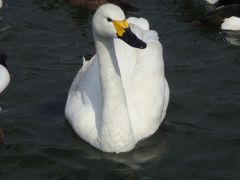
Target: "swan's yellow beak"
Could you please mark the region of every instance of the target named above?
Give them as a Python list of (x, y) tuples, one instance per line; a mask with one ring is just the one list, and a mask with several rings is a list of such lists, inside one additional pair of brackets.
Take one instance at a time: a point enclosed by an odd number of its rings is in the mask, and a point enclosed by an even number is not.
[(127, 20), (126, 19), (122, 21), (112, 21), (113, 24), (116, 31), (116, 33), (117, 37), (125, 42), (129, 45), (133, 47), (141, 49), (145, 49), (147, 46), (147, 44), (137, 37), (131, 30)]
[(125, 33), (127, 28), (129, 28), (129, 25), (127, 20), (126, 19), (122, 21), (112, 21), (113, 24), (117, 33), (118, 38), (119, 37), (122, 37), (124, 33)]

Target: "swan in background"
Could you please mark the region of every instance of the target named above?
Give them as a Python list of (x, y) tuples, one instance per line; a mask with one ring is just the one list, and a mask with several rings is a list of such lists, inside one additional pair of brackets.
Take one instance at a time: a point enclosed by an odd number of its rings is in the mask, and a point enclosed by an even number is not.
[(8, 69), (6, 63), (7, 56), (3, 53), (1, 53), (0, 56), (0, 93), (3, 92), (3, 91), (8, 85), (10, 81), (10, 75), (8, 71)]
[[(4, 53), (0, 53), (0, 94), (5, 90), (8, 85), (10, 81), (10, 75), (8, 71), (7, 65), (6, 64), (6, 60), (7, 58), (5, 54)], [(1, 113), (2, 109), (0, 106), (0, 111)]]
[(218, 0), (206, 0), (206, 2), (208, 2), (210, 4), (214, 4), (218, 2)]
[(165, 117), (169, 99), (169, 89), (167, 81), (165, 77), (161, 43), (159, 42), (157, 32), (149, 29), (148, 21), (142, 18), (130, 18), (126, 20), (124, 13), (118, 6), (111, 4), (104, 4), (94, 14), (92, 26), (96, 50), (96, 55), (92, 57), (90, 61), (84, 61), (83, 66), (77, 74), (70, 88), (65, 109), (65, 114), (67, 119), (77, 134), (83, 139), (95, 147), (105, 152), (112, 152), (117, 153), (130, 151), (134, 148), (137, 142), (152, 135), (158, 128)]
[(240, 1), (238, 0), (206, 0), (208, 3), (219, 7), (220, 6), (224, 6), (232, 4), (240, 4)]
[(238, 0), (206, 0), (209, 4), (213, 5), (214, 9), (214, 10), (205, 15), (200, 21), (204, 24), (208, 25), (208, 26), (220, 29), (221, 34), (222, 34), (224, 39), (231, 44), (234, 45), (240, 46), (240, 1)]
[[(226, 26), (228, 30), (236, 30), (236, 26), (240, 26), (239, 22), (240, 18), (240, 3), (238, 4), (233, 4), (219, 7), (205, 15), (204, 17), (200, 19), (201, 23), (205, 24), (211, 27), (213, 27), (219, 29), (227, 29), (225, 28)], [(224, 22), (224, 26), (223, 24)]]

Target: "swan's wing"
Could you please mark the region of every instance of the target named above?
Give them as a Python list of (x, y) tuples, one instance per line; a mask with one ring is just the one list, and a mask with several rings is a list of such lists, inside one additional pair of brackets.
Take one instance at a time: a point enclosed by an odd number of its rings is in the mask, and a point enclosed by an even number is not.
[(150, 26), (148, 21), (144, 18), (141, 18), (131, 17), (127, 19), (133, 32), (142, 40), (147, 43), (154, 42), (152, 41), (159, 42), (159, 40), (158, 33), (156, 31), (152, 30), (150, 30)]
[[(121, 55), (131, 54), (131, 59), (127, 59), (130, 64), (134, 59), (135, 62), (132, 73), (129, 80), (126, 84), (126, 95), (128, 99), (128, 104), (129, 110), (131, 117), (131, 122), (133, 126), (135, 134), (136, 139), (139, 140), (154, 133), (158, 127), (165, 116), (167, 104), (168, 104), (169, 92), (164, 73), (164, 65), (162, 53), (162, 46), (159, 40), (158, 34), (155, 30), (150, 30), (149, 24), (147, 20), (143, 18), (134, 18), (132, 17), (128, 19), (131, 29), (138, 37), (140, 39), (147, 43), (147, 47), (144, 49), (140, 49), (132, 48), (126, 44), (121, 47), (121, 51), (126, 51), (127, 53)], [(146, 110), (146, 107), (151, 107), (151, 110)], [(123, 56), (120, 63), (125, 60)], [(148, 119), (152, 119), (151, 123), (149, 123)]]
[(144, 18), (129, 17), (128, 20), (129, 23), (132, 24), (133, 24), (144, 30), (149, 30), (150, 28), (149, 22)]
[[(157, 32), (152, 30), (149, 30), (150, 28), (149, 24), (147, 20), (143, 18), (130, 17), (128, 20), (131, 29), (138, 37), (140, 39), (147, 43), (147, 48), (143, 50), (140, 50), (132, 47), (127, 44), (121, 40), (119, 39), (114, 39), (115, 47), (116, 54), (118, 59), (122, 77), (125, 82), (130, 79), (131, 79), (132, 75), (135, 74), (137, 68), (136, 67), (137, 65), (142, 66), (148, 65), (147, 64), (152, 62), (158, 58), (162, 52), (162, 48), (161, 44), (158, 39), (159, 39)], [(150, 62), (145, 62), (148, 61)]]
[(87, 103), (89, 97), (89, 93), (94, 95), (94, 91), (93, 93), (91, 93), (98, 85), (99, 81), (99, 75), (97, 63), (97, 57), (95, 54), (91, 59), (87, 61), (83, 56), (83, 65), (77, 74), (74, 79), (71, 87), (69, 91), (69, 94), (78, 92), (79, 91), (82, 97), (81, 96), (82, 100), (83, 103)]
[(70, 89), (68, 95), (68, 97), (65, 109), (65, 114), (67, 119), (70, 123), (74, 129), (76, 133), (85, 140), (94, 146), (96, 146), (97, 131), (96, 122), (98, 126), (98, 124), (95, 120), (95, 116), (99, 118), (99, 111), (101, 104), (101, 89), (99, 77), (99, 73), (97, 61), (97, 56), (95, 55), (87, 62), (84, 57), (83, 61), (83, 65), (75, 77), (73, 81)]
[(99, 103), (98, 101), (94, 101), (94, 99), (99, 99), (100, 93), (100, 87), (99, 72), (97, 62), (97, 57), (96, 55), (91, 58), (91, 60), (87, 61), (83, 57), (83, 65), (79, 71), (78, 72), (73, 81), (70, 89), (68, 95), (68, 99), (66, 105), (65, 113), (68, 120), (77, 119), (79, 119), (71, 116), (75, 115), (79, 113), (73, 113), (75, 112), (84, 111), (88, 110), (88, 106), (96, 106), (100, 105), (95, 103)]

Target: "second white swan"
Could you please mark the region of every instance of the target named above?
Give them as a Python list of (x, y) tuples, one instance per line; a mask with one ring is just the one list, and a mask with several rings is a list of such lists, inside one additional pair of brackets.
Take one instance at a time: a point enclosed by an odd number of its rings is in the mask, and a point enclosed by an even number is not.
[(7, 66), (6, 61), (7, 57), (4, 53), (0, 53), (0, 93), (1, 93), (5, 90), (8, 85), (10, 81), (10, 76)]

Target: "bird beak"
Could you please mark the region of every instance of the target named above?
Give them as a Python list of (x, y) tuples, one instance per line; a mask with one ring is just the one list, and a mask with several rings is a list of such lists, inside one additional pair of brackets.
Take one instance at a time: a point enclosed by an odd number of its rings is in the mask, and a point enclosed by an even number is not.
[(124, 21), (112, 21), (113, 24), (117, 33), (117, 37), (125, 42), (129, 45), (133, 47), (141, 49), (145, 49), (147, 46), (147, 44), (141, 40), (132, 32), (128, 23), (127, 20), (122, 20)]

